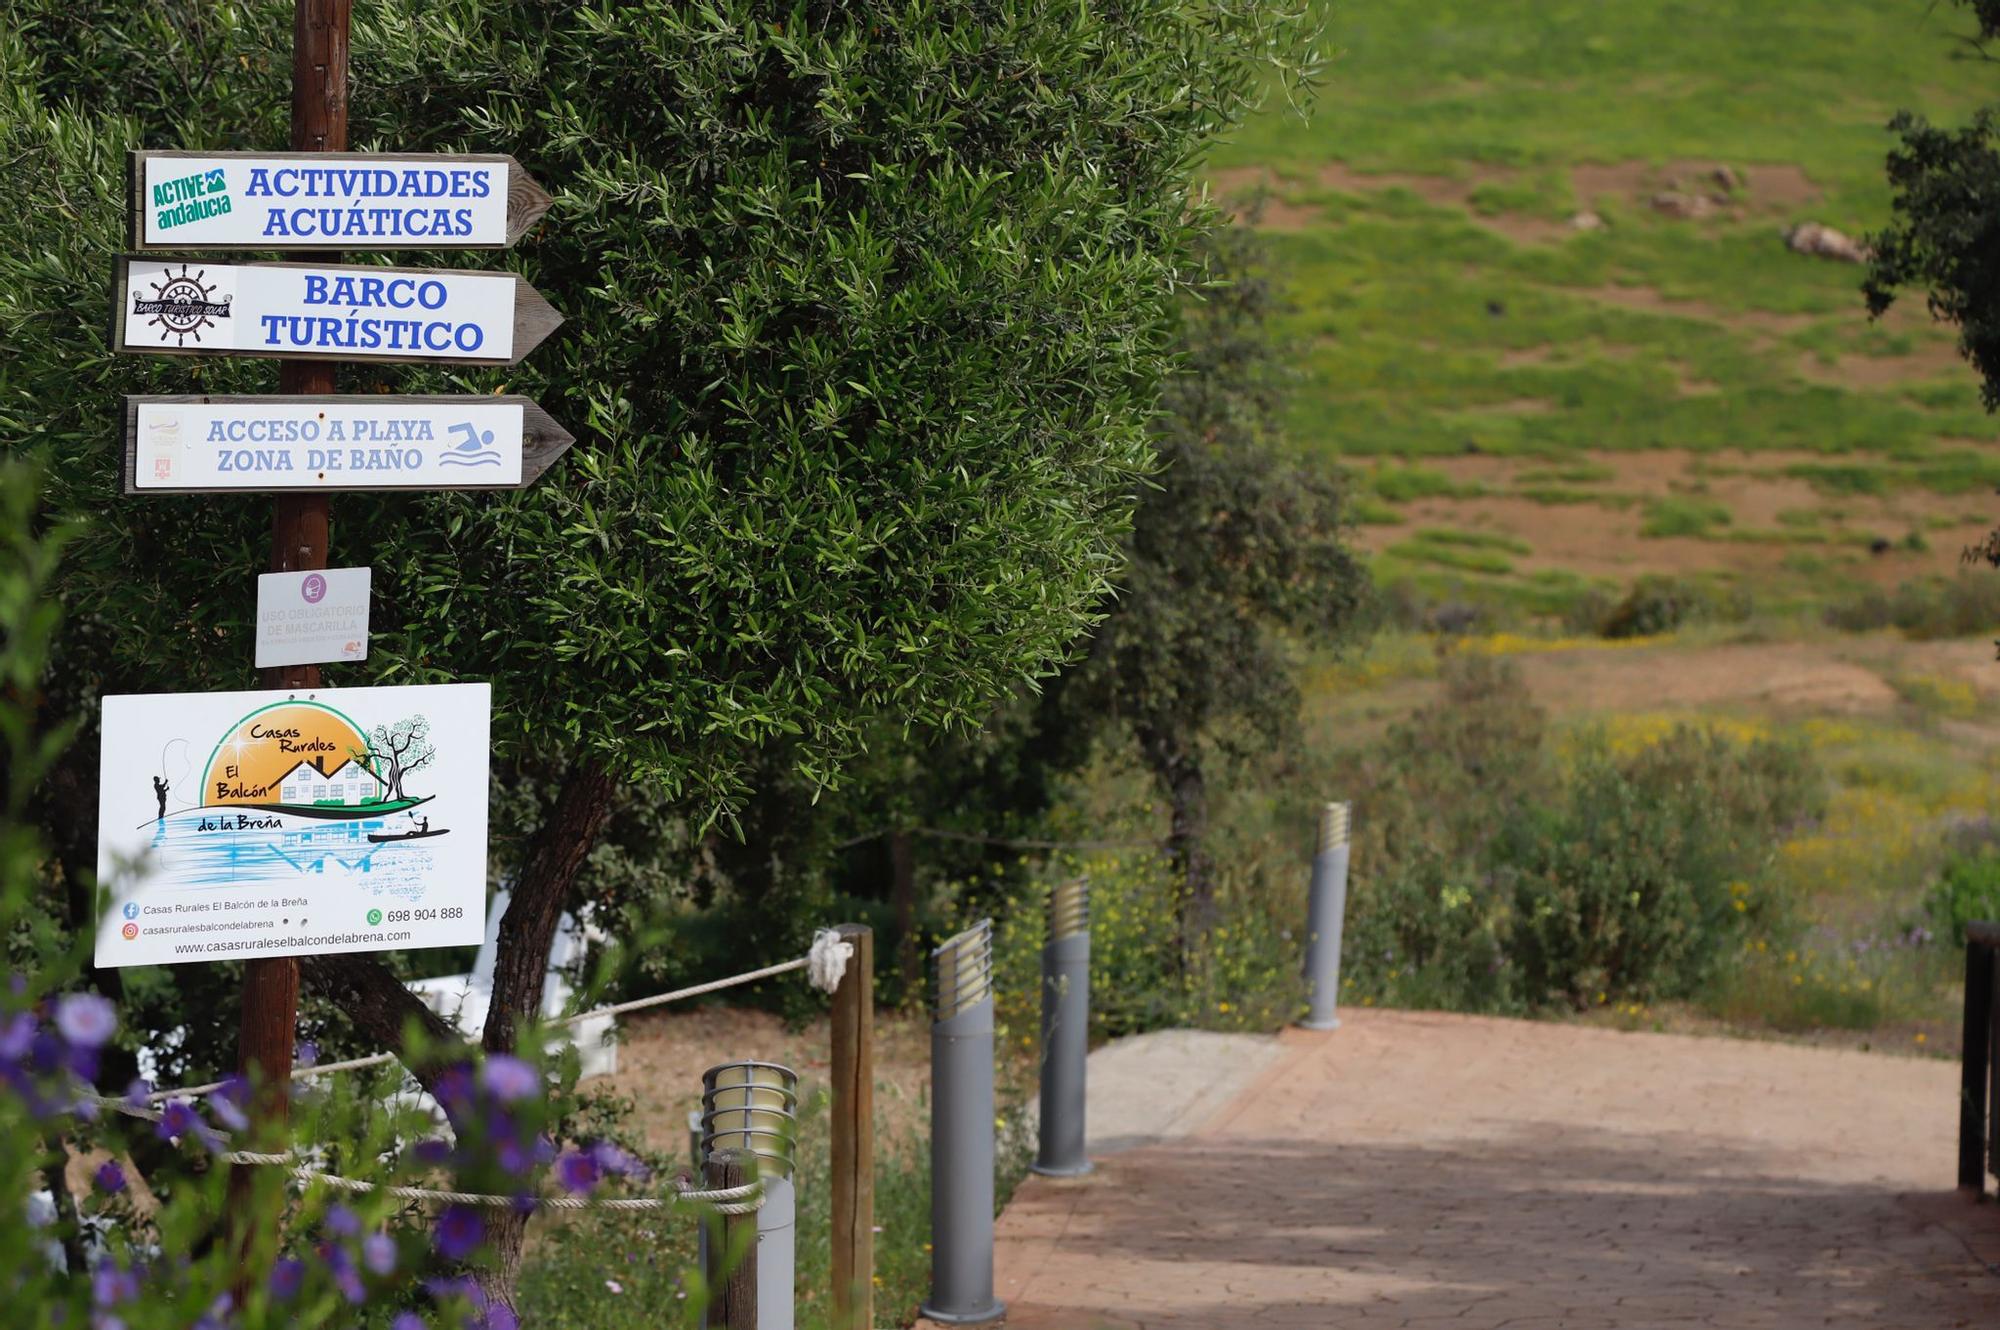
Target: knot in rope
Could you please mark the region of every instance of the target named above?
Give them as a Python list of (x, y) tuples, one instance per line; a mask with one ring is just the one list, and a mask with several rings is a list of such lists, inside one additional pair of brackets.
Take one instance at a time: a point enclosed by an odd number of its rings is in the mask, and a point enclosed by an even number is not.
[(815, 931), (807, 959), (808, 978), (812, 985), (824, 993), (831, 994), (838, 988), (854, 950), (853, 944), (843, 939), (837, 930), (828, 928)]

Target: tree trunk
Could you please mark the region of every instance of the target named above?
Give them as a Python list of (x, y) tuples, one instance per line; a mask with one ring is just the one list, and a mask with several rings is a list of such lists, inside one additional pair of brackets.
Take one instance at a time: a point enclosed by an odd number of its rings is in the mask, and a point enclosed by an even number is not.
[[(513, 1052), (521, 1022), (538, 1018), (550, 951), (558, 923), (573, 886), (608, 819), (617, 787), (609, 775), (594, 764), (570, 772), (545, 823), (539, 830), (512, 890), (509, 905), (500, 922), (491, 1000), (482, 1041), (488, 1052)], [(491, 1267), (472, 1272), (488, 1298), (512, 1308), (529, 1215), (511, 1208), (486, 1211)]]
[(899, 829), (888, 833), (888, 850), (891, 868), (891, 898), (897, 930), (897, 961), (902, 994), (906, 997), (918, 990), (921, 978), (916, 915), (916, 893), (914, 851), (910, 833)]
[[(610, 776), (591, 765), (570, 773), (547, 820), (536, 832), (500, 923), (491, 1001), (481, 1043), (488, 1052), (513, 1052), (521, 1022), (538, 1017), (551, 944), (568, 896), (609, 816), (616, 787)], [(333, 997), (361, 1032), (391, 1048), (401, 1050), (405, 1023), (414, 1019), (429, 1037), (451, 1048), (462, 1046), (459, 1036), (376, 961), (364, 955), (302, 957), (306, 978)], [(491, 1266), (471, 1271), (488, 1300), (512, 1307), (528, 1216), (509, 1208), (484, 1211)], [(448, 1059), (431, 1059), (409, 1069), (425, 1087)]]
[(1169, 735), (1144, 730), (1138, 735), (1142, 752), (1168, 800), (1171, 817), (1166, 847), (1181, 882), (1181, 942), (1184, 957), (1215, 922), (1214, 864), (1205, 847), (1208, 813), (1205, 773), (1197, 755)]
[(500, 922), (491, 1004), (483, 1035), (484, 1048), (495, 1053), (514, 1051), (518, 1023), (539, 1013), (551, 945), (570, 892), (608, 819), (616, 788), (609, 775), (594, 765), (576, 769), (567, 775), (552, 812), (537, 832), (511, 891), (510, 903)]

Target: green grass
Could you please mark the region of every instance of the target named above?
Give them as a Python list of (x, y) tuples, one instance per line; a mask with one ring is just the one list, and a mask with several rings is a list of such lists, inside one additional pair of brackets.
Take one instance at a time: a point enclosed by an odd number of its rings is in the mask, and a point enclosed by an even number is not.
[[(696, 1258), (696, 1220), (688, 1213), (642, 1214), (587, 1212), (572, 1217), (558, 1214), (536, 1224), (520, 1283), (523, 1323), (553, 1330), (628, 1330), (641, 1326), (690, 1327), (690, 1274)], [(928, 1143), (916, 1135), (880, 1133), (875, 1145), (875, 1262), (877, 1314), (880, 1324), (906, 1325), (929, 1288), (930, 1176)], [(800, 1330), (830, 1330), (831, 1201), (827, 1188), (830, 1139), (824, 1091), (814, 1090), (802, 1105), (797, 1138), (796, 1305)], [(995, 1194), (1004, 1202), (1025, 1175), (1034, 1145), (1016, 1105), (1003, 1101), (1002, 1110), (1014, 1127), (999, 1134)], [(683, 1159), (657, 1161), (678, 1169)]]
[(1524, 486), (1552, 485), (1561, 486), (1597, 484), (1616, 480), (1617, 470), (1598, 463), (1583, 461), (1545, 467), (1524, 469), (1515, 475), (1517, 483)]
[(1526, 554), (1529, 548), (1520, 542), (1505, 537), (1444, 530), (1423, 530), (1412, 537), (1389, 547), (1388, 554), (1413, 563), (1422, 563), (1474, 573), (1505, 574), (1514, 571), (1509, 554)]
[[(1423, 461), (1481, 454), (1539, 460), (1508, 492), (1555, 509), (1585, 503), (1591, 486), (1617, 483), (1615, 454), (1674, 448), (1705, 455), (1733, 449), (1813, 455), (1760, 468), (1806, 480), (1830, 499), (1913, 490), (1972, 495), (2000, 485), (2000, 461), (1965, 447), (1994, 433), (1968, 371), (1944, 361), (1890, 383), (1848, 382), (1841, 357), (1905, 357), (1951, 341), (1920, 316), (1871, 324), (1858, 294), (1861, 269), (1789, 254), (1778, 232), (1808, 218), (1863, 235), (1888, 220), (1886, 120), (1901, 107), (1955, 124), (2000, 90), (1990, 65), (1957, 57), (1970, 21), (1960, 6), (1928, 0), (1832, 0), (1806, 7), (1700, 0), (1606, 6), (1594, 0), (1451, 0), (1415, 7), (1386, 0), (1327, 0), (1321, 11), (1333, 60), (1311, 119), (1276, 105), (1247, 125), (1216, 157), (1216, 168), (1270, 167), (1276, 197), (1317, 213), (1268, 233), (1294, 306), (1280, 328), (1301, 362), (1288, 424), (1302, 449), (1363, 464), (1367, 490), (1383, 504), (1466, 497), (1466, 483)], [(1655, 214), (1635, 187), (1609, 197), (1582, 172), (1633, 163), (1657, 171), (1673, 163), (1727, 164), (1747, 174), (1737, 216), (1685, 222)], [(1770, 565), (1764, 580), (1788, 595), (1834, 566)], [(1722, 525), (1668, 505), (1651, 526), (1711, 535)], [(1369, 188), (1370, 171), (1435, 176), (1441, 188)], [(1610, 224), (1580, 233), (1561, 221), (1587, 205)], [(1439, 565), (1434, 553), (1402, 549), (1388, 566)], [(1803, 170), (1811, 196), (1777, 187)], [(1507, 578), (1491, 560), (1471, 573)]]
[(1710, 535), (1731, 523), (1731, 515), (1726, 507), (1714, 501), (1686, 496), (1672, 496), (1651, 502), (1639, 533), (1647, 537), (1698, 537)]
[(1445, 497), (1449, 498), (1472, 497), (1482, 492), (1479, 487), (1456, 481), (1441, 471), (1426, 466), (1385, 464), (1374, 467), (1365, 473), (1363, 478), (1368, 488), (1380, 499), (1390, 503), (1404, 503), (1423, 499)]

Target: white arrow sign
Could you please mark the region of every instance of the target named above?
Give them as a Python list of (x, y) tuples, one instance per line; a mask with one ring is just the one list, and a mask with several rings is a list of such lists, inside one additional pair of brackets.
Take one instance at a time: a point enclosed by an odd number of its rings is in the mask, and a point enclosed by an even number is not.
[(563, 321), (535, 290), (513, 273), (302, 264), (224, 264), (120, 258), (115, 293), (115, 351), (199, 355), (259, 355), (285, 358), (515, 364)]
[(125, 493), (402, 489), (453, 490), (526, 488), (570, 446), (574, 439), (529, 398), (517, 396), (191, 396), (126, 397)]
[(136, 151), (131, 154), (130, 244), (137, 249), (430, 249), (505, 248), (519, 238), (549, 207), (551, 198), (511, 157), (492, 155)]

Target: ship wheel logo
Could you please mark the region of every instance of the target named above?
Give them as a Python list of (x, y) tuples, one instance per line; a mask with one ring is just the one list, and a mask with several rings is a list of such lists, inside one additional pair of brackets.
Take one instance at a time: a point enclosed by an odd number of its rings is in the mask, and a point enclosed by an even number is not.
[(213, 299), (217, 284), (204, 282), (205, 270), (189, 275), (189, 265), (184, 264), (180, 275), (173, 274), (170, 268), (163, 269), (160, 280), (149, 282), (154, 295), (150, 299), (138, 292), (134, 293), (133, 314), (141, 316), (151, 315), (148, 324), (162, 329), (158, 339), (163, 346), (170, 336), (183, 347), (191, 336), (199, 344), (202, 329), (215, 326), (214, 320), (230, 318), (230, 301), (226, 298), (218, 302)]

